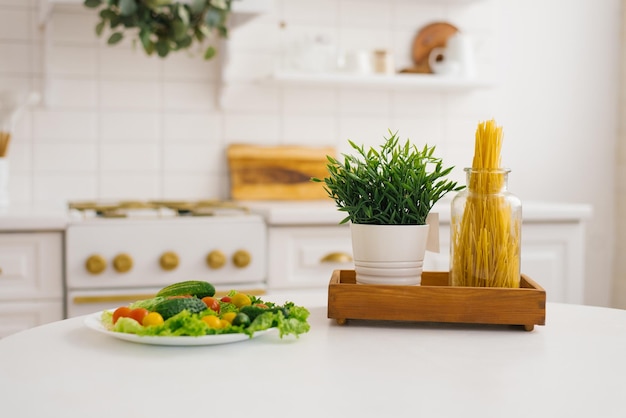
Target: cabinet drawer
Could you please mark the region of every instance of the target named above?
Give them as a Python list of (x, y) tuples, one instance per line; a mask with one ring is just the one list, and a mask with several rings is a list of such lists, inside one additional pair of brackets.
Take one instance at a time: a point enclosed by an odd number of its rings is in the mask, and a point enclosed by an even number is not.
[(0, 305), (0, 339), (11, 334), (37, 326), (56, 321), (63, 320), (63, 303), (61, 298), (57, 300), (30, 302), (9, 302), (3, 301)]
[(48, 233), (0, 233), (0, 300), (7, 300), (51, 298), (57, 297), (62, 299), (63, 289), (62, 264), (63, 260), (62, 251), (63, 240), (61, 232), (52, 232)]
[(333, 270), (338, 269), (354, 269), (350, 232), (349, 226), (318, 226), (308, 227), (271, 227), (269, 233), (269, 248), (268, 285), (270, 289), (316, 287), (327, 287)]

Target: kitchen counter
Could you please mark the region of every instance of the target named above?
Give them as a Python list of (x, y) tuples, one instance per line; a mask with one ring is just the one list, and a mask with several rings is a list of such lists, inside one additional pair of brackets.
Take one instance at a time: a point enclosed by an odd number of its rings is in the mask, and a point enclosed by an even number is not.
[[(239, 202), (255, 213), (261, 214), (269, 225), (337, 225), (345, 216), (336, 207), (330, 199), (313, 201), (243, 201)], [(39, 230), (64, 230), (71, 221), (70, 217), (65, 206), (51, 205), (36, 206), (12, 205), (5, 208), (0, 208), (0, 232)], [(561, 222), (586, 220), (592, 216), (592, 209), (590, 205), (578, 204), (523, 202), (523, 217), (525, 221), (540, 222), (546, 222), (557, 221)], [(438, 212), (440, 222), (445, 223), (449, 222), (450, 200), (444, 200), (435, 205), (434, 211)]]
[[(261, 214), (269, 225), (337, 225), (346, 216), (343, 212), (339, 211), (331, 199), (325, 200), (303, 201), (245, 201), (239, 202), (247, 207), (253, 212)], [(583, 204), (528, 202), (522, 202), (523, 220), (530, 222), (577, 222), (589, 219), (592, 215), (592, 206)], [(449, 223), (451, 199), (443, 199), (434, 206), (433, 211), (439, 213), (439, 221), (443, 223)]]
[[(623, 417), (626, 368), (626, 311), (588, 306), (547, 303), (546, 324), (528, 332), (510, 327), (352, 321), (342, 327), (327, 318), (325, 293), (286, 293), (281, 296), (309, 308), (311, 331), (297, 338), (282, 339), (272, 332), (251, 340), (223, 345), (184, 347), (151, 346), (118, 340), (85, 327), (82, 316), (27, 330), (0, 340), (0, 395), (3, 413), (16, 417), (42, 417), (54, 410), (66, 417), (150, 416), (154, 417), (193, 416), (198, 414), (223, 415), (349, 417), (389, 416), (468, 417)], [(276, 294), (267, 296), (266, 300), (279, 301)]]
[(9, 206), (0, 208), (0, 232), (29, 231), (61, 231), (65, 229), (70, 220), (66, 206), (42, 205), (35, 206), (25, 205), (11, 205)]

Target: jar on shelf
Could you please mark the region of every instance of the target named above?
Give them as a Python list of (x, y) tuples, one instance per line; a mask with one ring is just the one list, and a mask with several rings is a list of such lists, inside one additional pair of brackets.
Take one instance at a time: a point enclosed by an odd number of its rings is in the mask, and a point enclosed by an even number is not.
[(520, 270), (522, 205), (520, 199), (507, 190), (509, 169), (481, 169), (465, 168), (467, 187), (456, 195), (451, 204), (450, 286), (495, 287), (518, 288), (520, 283)]

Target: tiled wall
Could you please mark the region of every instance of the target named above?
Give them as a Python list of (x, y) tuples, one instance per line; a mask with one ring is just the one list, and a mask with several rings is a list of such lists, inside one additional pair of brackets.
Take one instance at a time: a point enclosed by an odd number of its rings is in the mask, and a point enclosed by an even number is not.
[[(55, 7), (44, 27), (40, 27), (36, 0), (0, 0), (0, 87), (42, 90), (45, 102), (24, 117), (17, 128), (10, 151), (10, 193), (13, 202), (43, 202), (101, 198), (169, 198), (228, 197), (228, 182), (225, 149), (228, 143), (331, 145), (344, 150), (347, 137), (363, 143), (379, 143), (389, 129), (398, 130), (401, 136), (438, 146), (441, 156), (448, 154), (451, 165), (456, 143), (446, 139), (471, 137), (476, 121), (488, 111), (490, 100), (480, 92), (464, 101), (448, 101), (443, 93), (339, 88), (284, 87), (261, 82), (282, 60), (288, 50), (312, 37), (321, 36), (343, 51), (383, 48), (393, 52), (397, 69), (409, 66), (411, 43), (418, 28), (435, 20), (449, 20), (475, 37), (479, 53), (489, 50), (493, 29), (489, 24), (475, 24), (477, 14), (491, 13), (492, 5), (486, 0), (475, 6), (449, 6), (403, 0), (381, 2), (370, 0), (325, 0), (321, 1), (277, 0), (273, 11), (233, 29), (227, 45), (221, 45), (219, 58), (208, 62), (183, 52), (164, 59), (146, 57), (140, 49), (134, 50), (130, 42), (111, 48), (93, 34), (97, 14), (79, 5)], [(462, 165), (467, 165), (466, 146), (462, 147)]]
[[(229, 189), (225, 149), (231, 143), (331, 145), (345, 152), (348, 138), (366, 144), (380, 143), (389, 128), (420, 144), (437, 145), (437, 152), (448, 164), (457, 166), (456, 179), (464, 181), (460, 168), (470, 165), (476, 122), (494, 117), (505, 129), (503, 164), (512, 168), (509, 187), (524, 200), (593, 204), (595, 217), (588, 224), (587, 291), (587, 303), (605, 305), (611, 300), (614, 232), (614, 167), (616, 135), (620, 0), (568, 0), (509, 2), (494, 0), (275, 0), (273, 11), (248, 22), (233, 31), (227, 46), (222, 45), (218, 59), (207, 62), (180, 52), (163, 60), (133, 50), (130, 43), (109, 48), (93, 34), (97, 15), (78, 4), (56, 7), (44, 26), (40, 26), (38, 0), (0, 0), (0, 87), (42, 91), (45, 102), (26, 114), (18, 125), (9, 154), (12, 203), (62, 203), (68, 200), (103, 198), (134, 199), (227, 198)], [(268, 77), (276, 66), (284, 62), (283, 55), (308, 38), (321, 36), (343, 51), (383, 48), (393, 52), (397, 69), (409, 66), (412, 40), (421, 26), (436, 20), (451, 21), (472, 38), (477, 51), (478, 74), (495, 84), (493, 88), (464, 92), (406, 88), (328, 87), (273, 84)], [(581, 50), (594, 58), (581, 59)]]

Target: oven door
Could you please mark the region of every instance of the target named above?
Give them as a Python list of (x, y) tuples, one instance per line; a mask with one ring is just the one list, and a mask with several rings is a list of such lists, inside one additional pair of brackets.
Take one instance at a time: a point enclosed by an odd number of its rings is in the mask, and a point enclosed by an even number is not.
[(120, 290), (115, 289), (99, 290), (82, 290), (68, 291), (66, 300), (67, 318), (85, 315), (104, 310), (112, 310), (120, 306), (128, 305), (136, 301), (154, 297), (161, 288), (128, 288)]

